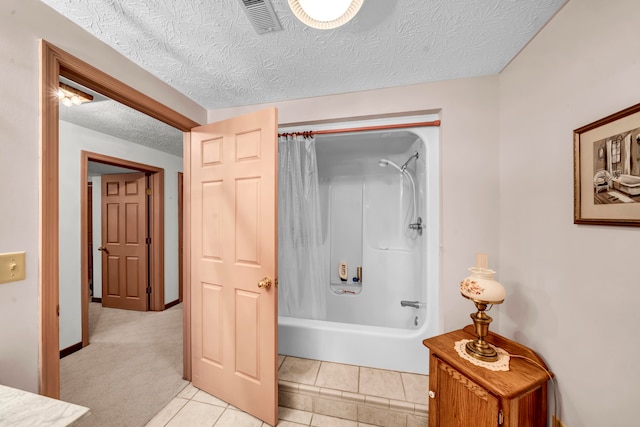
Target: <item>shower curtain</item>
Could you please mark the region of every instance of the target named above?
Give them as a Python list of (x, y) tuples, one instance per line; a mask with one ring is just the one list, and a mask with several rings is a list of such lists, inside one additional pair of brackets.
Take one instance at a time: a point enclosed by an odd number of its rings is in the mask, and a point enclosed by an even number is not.
[(281, 136), (278, 141), (278, 239), (279, 315), (302, 318), (326, 319), (326, 294), (329, 280), (325, 252), (323, 248), (321, 213), (315, 145), (315, 136)]
[(624, 165), (622, 173), (628, 176), (631, 172), (631, 155), (630, 151), (631, 147), (631, 134), (629, 133), (624, 139), (624, 150), (625, 156)]

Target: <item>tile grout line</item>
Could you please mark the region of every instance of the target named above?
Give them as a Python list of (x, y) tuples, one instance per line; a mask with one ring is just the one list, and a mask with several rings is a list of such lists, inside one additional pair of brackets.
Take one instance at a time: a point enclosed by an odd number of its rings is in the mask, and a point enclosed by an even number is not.
[(315, 378), (313, 384), (315, 386), (317, 386), (317, 384), (321, 368), (322, 368), (323, 361), (320, 361), (320, 364), (318, 366), (318, 370), (317, 370)]
[[(185, 399), (185, 403), (171, 416), (167, 422), (163, 424), (163, 427), (166, 427), (177, 415), (186, 405), (190, 400), (191, 399)], [(174, 399), (178, 398), (177, 395)], [(166, 405), (165, 406), (166, 408)]]
[(398, 372), (398, 373), (400, 377), (401, 382), (403, 391), (404, 399), (405, 402), (409, 402), (408, 401), (405, 384), (404, 383), (404, 378), (402, 374), (402, 372)]

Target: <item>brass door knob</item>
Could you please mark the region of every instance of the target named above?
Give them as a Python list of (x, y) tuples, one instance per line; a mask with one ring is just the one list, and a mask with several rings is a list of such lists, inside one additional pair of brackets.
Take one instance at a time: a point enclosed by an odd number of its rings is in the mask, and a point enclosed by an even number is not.
[(272, 285), (272, 280), (269, 278), (265, 276), (263, 279), (258, 282), (258, 287), (263, 289), (267, 289), (268, 291)]

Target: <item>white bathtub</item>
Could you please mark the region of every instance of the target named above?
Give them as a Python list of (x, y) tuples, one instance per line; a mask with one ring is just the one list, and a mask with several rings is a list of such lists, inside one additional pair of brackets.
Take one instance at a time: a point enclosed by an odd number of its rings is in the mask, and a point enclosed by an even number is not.
[(629, 195), (634, 196), (640, 195), (640, 177), (632, 175), (621, 175), (618, 177), (613, 177), (613, 187)]
[[(425, 322), (420, 329), (413, 330), (389, 328), (285, 317), (278, 317), (279, 354), (347, 364), (423, 374), (428, 374), (429, 364), (428, 365), (429, 352), (422, 344), (423, 339), (436, 335), (435, 325)], [(425, 313), (424, 307), (418, 310)]]

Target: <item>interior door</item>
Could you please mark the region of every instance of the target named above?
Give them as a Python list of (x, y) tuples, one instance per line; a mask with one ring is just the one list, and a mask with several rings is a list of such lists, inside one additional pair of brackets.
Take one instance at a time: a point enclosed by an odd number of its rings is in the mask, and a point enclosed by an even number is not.
[(192, 129), (191, 138), (191, 275), (192, 382), (196, 386), (272, 425), (277, 423), (277, 126), (277, 110), (273, 108)]
[(149, 308), (147, 295), (148, 279), (147, 210), (146, 177), (144, 173), (102, 175), (102, 244), (99, 249), (102, 253), (102, 304), (106, 307), (145, 311)]

